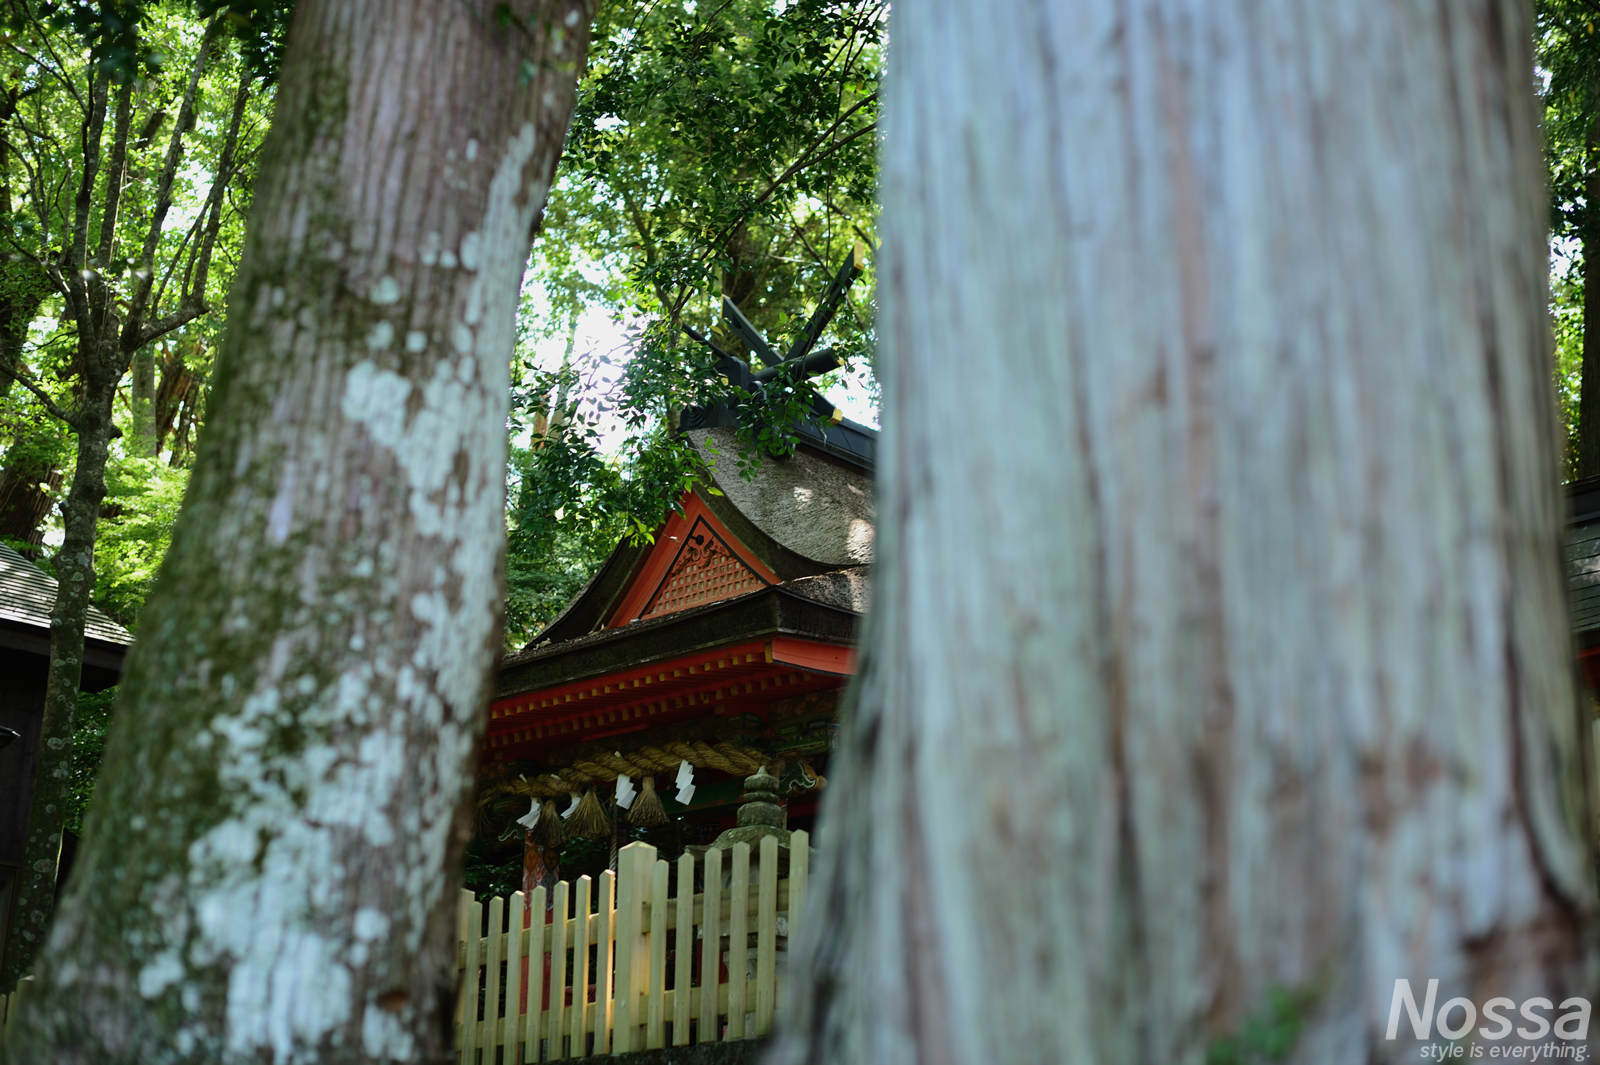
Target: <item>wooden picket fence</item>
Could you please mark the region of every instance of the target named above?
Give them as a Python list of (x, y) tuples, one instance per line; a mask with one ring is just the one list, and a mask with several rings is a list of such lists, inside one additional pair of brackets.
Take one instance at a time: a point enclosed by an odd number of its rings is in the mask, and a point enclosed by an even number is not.
[[(648, 844), (636, 843), (620, 849), (616, 871), (544, 888), (489, 900), (485, 936), (484, 905), (463, 891), (459, 918), (461, 987), (456, 1016), (459, 1065), (508, 1065), (764, 1036), (770, 1032), (784, 979), (779, 965), (805, 900), (809, 850), (806, 832), (792, 833), (788, 877), (780, 880), (777, 840), (762, 839), (753, 870), (749, 845), (737, 843), (728, 855), (729, 887), (723, 889), (723, 852), (709, 849), (703, 858), (703, 892), (695, 893), (695, 860), (687, 853), (677, 861), (676, 893), (669, 895), (670, 867)], [(524, 928), (524, 902), (531, 913), (531, 927)]]
[(20, 979), (15, 990), (11, 994), (0, 995), (0, 1038), (3, 1038), (5, 1028), (9, 1020), (15, 1013), (24, 994), (32, 988), (35, 979), (31, 976), (26, 976)]

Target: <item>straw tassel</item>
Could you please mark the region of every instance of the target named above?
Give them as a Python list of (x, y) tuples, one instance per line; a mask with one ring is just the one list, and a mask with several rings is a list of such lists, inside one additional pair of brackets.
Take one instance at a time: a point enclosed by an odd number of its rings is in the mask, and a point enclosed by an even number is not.
[(553, 799), (545, 799), (542, 805), (539, 818), (529, 833), (534, 842), (540, 846), (549, 849), (560, 848), (567, 840), (567, 830)]
[(567, 827), (570, 836), (593, 838), (607, 838), (612, 830), (593, 788), (589, 788), (584, 794), (578, 806), (568, 820)]
[(634, 826), (649, 827), (666, 824), (669, 820), (657, 795), (653, 774), (643, 777), (641, 794), (633, 803), (629, 813), (629, 820)]

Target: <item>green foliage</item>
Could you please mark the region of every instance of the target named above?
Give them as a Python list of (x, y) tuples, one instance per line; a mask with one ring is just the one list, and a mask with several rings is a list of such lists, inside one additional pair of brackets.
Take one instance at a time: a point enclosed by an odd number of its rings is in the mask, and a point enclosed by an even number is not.
[[(0, 94), (15, 110), (0, 110), (5, 142), (0, 151), (0, 252), (10, 266), (0, 279), (0, 339), (12, 328), (20, 339), (17, 352), (0, 354), (60, 407), (71, 410), (82, 395), (83, 377), (75, 317), (55, 286), (38, 280), (70, 241), (78, 176), (82, 173), (86, 97), (82, 88), (98, 56), (116, 62), (110, 42), (119, 34), (137, 36), (131, 86), (127, 166), (111, 257), (92, 264), (123, 305), (143, 279), (136, 262), (157, 201), (155, 192), (193, 60), (205, 34), (194, 4), (185, 3), (74, 3), (7, 7), (5, 31), (15, 53), (38, 57), (0, 74)], [(222, 313), (212, 313), (189, 322), (153, 344), (163, 441), (161, 462), (137, 460), (128, 385), (119, 390), (117, 417), (125, 436), (114, 444), (95, 592), (97, 604), (122, 621), (134, 622), (166, 539), (190, 458)], [(200, 81), (193, 124), (183, 132), (184, 162), (175, 175), (171, 208), (155, 248), (152, 316), (170, 315), (197, 267), (213, 174), (221, 154), (245, 63), (223, 44)], [(0, 380), (0, 439), (7, 467), (26, 465), (62, 493), (72, 474), (73, 439), (31, 391)], [(250, 88), (230, 185), (222, 200), (207, 293), (209, 305), (222, 312), (242, 241), (257, 153), (270, 113), (273, 94)], [(107, 117), (101, 181), (91, 192), (90, 232), (99, 234), (114, 115)], [(19, 298), (32, 284), (43, 284), (42, 303)], [(231, 5), (207, 3), (200, 15)]]
[(1587, 0), (1536, 0), (1535, 62), (1545, 79), (1542, 97), (1550, 179), (1553, 236), (1558, 238), (1581, 237), (1588, 221), (1585, 185), (1594, 163), (1596, 120), (1600, 115), (1600, 37), (1595, 23), (1600, 14)]
[[(886, 5), (868, 0), (721, 0), (712, 4), (677, 0), (645, 5), (606, 0), (596, 19), (591, 58), (555, 186), (544, 216), (531, 274), (548, 300), (544, 315), (525, 315), (516, 414), (511, 488), (508, 644), (530, 637), (578, 589), (620, 538), (647, 539), (701, 472), (693, 450), (669, 428), (684, 407), (736, 399), (741, 422), (742, 451), (731, 457), (748, 475), (757, 452), (788, 454), (796, 444), (794, 427), (815, 402), (817, 382), (784, 378), (757, 393), (734, 393), (714, 370), (715, 357), (681, 332), (684, 322), (699, 322), (725, 351), (748, 358), (745, 343), (719, 325), (722, 296), (731, 298), (781, 353), (798, 335), (844, 258), (875, 229), (877, 91)], [(870, 383), (873, 319), (870, 268), (834, 318), (827, 340)], [(610, 355), (572, 351), (579, 314), (601, 307), (631, 325), (620, 375)], [(540, 370), (528, 352), (532, 342), (567, 331), (569, 355), (561, 371)], [(603, 441), (602, 423), (622, 425), (622, 440)]]
[(691, 298), (729, 294), (756, 324), (776, 337), (797, 326), (799, 306), (816, 297), (855, 236), (853, 228), (874, 218), (876, 105), (884, 5), (860, 2), (738, 0), (701, 4), (678, 1), (641, 7), (630, 3), (605, 3), (596, 22), (596, 44), (570, 133), (556, 205), (565, 228), (577, 230), (601, 257), (619, 257), (642, 304), (675, 316)]
[(210, 16), (222, 11), (228, 30), (235, 39), (246, 63), (265, 85), (275, 84), (280, 68), (287, 30), (294, 8), (294, 0), (198, 0), (197, 9), (203, 15)]
[[(42, 20), (64, 35), (75, 38), (86, 48), (96, 69), (120, 83), (160, 69), (162, 54), (142, 31), (149, 20), (149, 9), (141, 0), (43, 0), (36, 6)], [(9, 5), (7, 16), (13, 27), (20, 29), (25, 23), (22, 4)]]
[[(656, 380), (618, 389), (618, 401), (587, 411), (571, 398), (594, 387), (593, 376), (611, 363), (602, 355), (588, 373), (569, 365), (552, 374), (524, 365), (523, 378), (531, 387), (513, 416), (513, 428), (528, 433), (529, 445), (512, 447), (508, 531), (506, 643), (512, 649), (528, 641), (566, 605), (621, 540), (647, 541), (679, 497), (692, 488), (699, 470), (686, 440), (649, 419), (645, 406), (678, 388), (681, 378), (665, 372)], [(602, 454), (599, 431), (605, 415), (616, 415), (631, 432), (616, 458)], [(623, 371), (625, 376), (648, 377), (656, 361), (652, 340), (636, 338), (636, 356)]]
[(113, 687), (98, 693), (80, 693), (77, 702), (69, 791), (68, 809), (63, 826), (65, 830), (81, 835), (84, 817), (93, 795), (97, 775), (116, 702), (117, 688)]
[(1213, 1041), (1207, 1049), (1207, 1065), (1265, 1065), (1286, 1060), (1294, 1049), (1307, 1016), (1320, 997), (1320, 991), (1306, 987), (1292, 990), (1280, 989), (1270, 992), (1266, 1006), (1244, 1022), (1235, 1035)]
[(136, 628), (139, 615), (166, 552), (188, 480), (188, 471), (150, 458), (125, 457), (112, 462), (107, 469), (107, 496), (102, 512), (95, 554), (95, 604), (131, 630)]
[(1583, 292), (1580, 268), (1557, 273), (1553, 271), (1550, 299), (1555, 352), (1554, 375), (1559, 414), (1564, 430), (1564, 448), (1561, 460), (1564, 481), (1576, 478), (1578, 407), (1582, 359), (1583, 329)]
[(1577, 398), (1583, 335), (1583, 299), (1587, 259), (1583, 247), (1599, 218), (1592, 217), (1588, 194), (1600, 161), (1597, 124), (1600, 120), (1600, 12), (1587, 0), (1536, 0), (1535, 60), (1544, 83), (1541, 94), (1546, 142), (1552, 242), (1568, 254), (1553, 256), (1551, 307), (1556, 343), (1556, 384), (1567, 431), (1563, 468), (1568, 479), (1576, 476)]

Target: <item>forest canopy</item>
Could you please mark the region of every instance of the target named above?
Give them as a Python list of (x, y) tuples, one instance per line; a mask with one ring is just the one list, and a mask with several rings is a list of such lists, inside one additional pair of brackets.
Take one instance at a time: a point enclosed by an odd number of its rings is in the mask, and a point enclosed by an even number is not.
[[(709, 353), (682, 332), (686, 324), (708, 333), (723, 349), (748, 357), (746, 346), (719, 321), (725, 295), (775, 344), (803, 325), (845, 256), (874, 241), (877, 96), (887, 7), (883, 3), (740, 0), (708, 5), (603, 3), (576, 114), (530, 264), (519, 323), (508, 479), (508, 647), (519, 647), (558, 611), (622, 537), (647, 538), (697, 473), (691, 454), (671, 432), (676, 413), (718, 388)], [(200, 214), (226, 118), (228, 79), (243, 69), (257, 74), (241, 142), (239, 178), (228, 186), (212, 284), (216, 309), (153, 346), (121, 386), (96, 558), (95, 605), (135, 629), (186, 484), (248, 203), (252, 159), (268, 121), (286, 6), (211, 3), (205, 11), (183, 3), (138, 7), (138, 35), (87, 21), (81, 8), (61, 7), (53, 18), (18, 19), (10, 40), (13, 91), (25, 102), (13, 119), (12, 143), (66, 141), (60, 126), (76, 75), (49, 57), (88, 51), (131, 72), (138, 132), (129, 188), (162, 146), (158, 133), (211, 13), (221, 9), (233, 59), (206, 72), (197, 109), (195, 156), (174, 186), (174, 209), (162, 238), (169, 270), (180, 270), (186, 230)], [(0, 538), (49, 567), (55, 510), (73, 471), (69, 432), (31, 391), (0, 380), (0, 427), (6, 462), (0, 478)], [(783, 449), (785, 419), (850, 374), (858, 389), (873, 390), (871, 266), (831, 323), (829, 343), (850, 361), (845, 370), (797, 386), (777, 410), (751, 410), (751, 445), (765, 427), (768, 447)], [(70, 332), (56, 296), (10, 311), (22, 323), (15, 357), (22, 372), (59, 398), (71, 393)], [(5, 158), (15, 234), (32, 233), (33, 193), (71, 175), (70, 158)], [(622, 346), (581, 344), (579, 322), (607, 318)]]

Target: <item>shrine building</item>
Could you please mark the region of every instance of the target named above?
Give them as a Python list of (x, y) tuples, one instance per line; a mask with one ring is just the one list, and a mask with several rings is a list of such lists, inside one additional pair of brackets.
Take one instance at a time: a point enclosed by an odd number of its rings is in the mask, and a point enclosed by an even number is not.
[[(837, 419), (820, 431), (807, 426), (796, 454), (784, 458), (762, 457), (753, 479), (739, 475), (735, 429), (724, 424), (686, 430), (705, 468), (705, 477), (657, 532), (653, 544), (620, 544), (592, 580), (532, 644), (502, 661), (484, 749), (487, 776), (512, 782), (500, 788), (536, 800), (553, 800), (570, 815), (577, 797), (591, 789), (606, 804), (627, 793), (615, 785), (620, 774), (633, 792), (649, 785), (688, 843), (704, 843), (733, 824), (744, 778), (764, 766), (781, 777), (791, 828), (809, 828), (836, 730), (838, 693), (856, 670), (856, 643), (867, 602), (874, 533), (871, 472), (876, 432)], [(679, 773), (691, 774), (692, 791), (681, 791)], [(607, 817), (629, 816), (611, 804)]]

